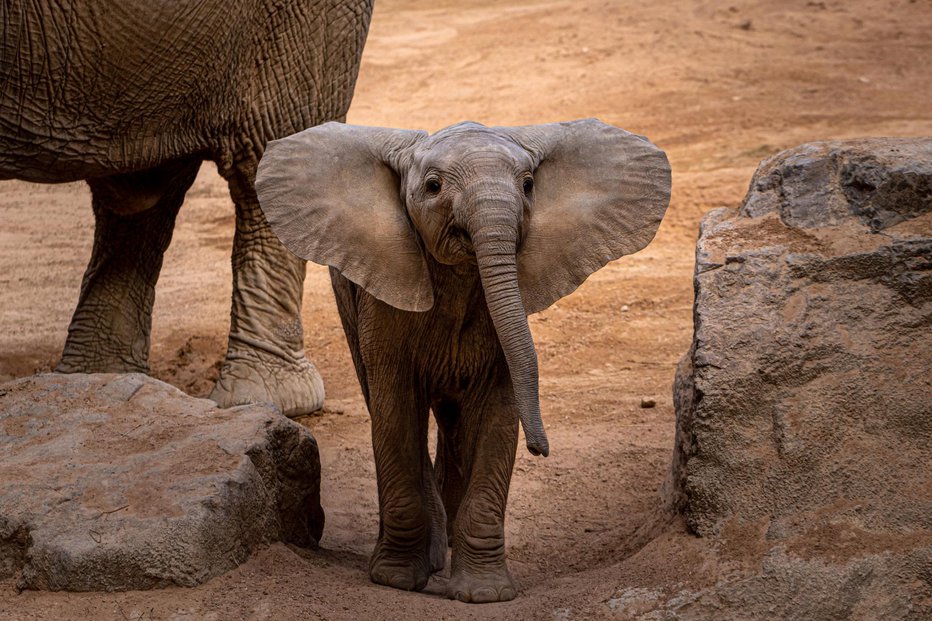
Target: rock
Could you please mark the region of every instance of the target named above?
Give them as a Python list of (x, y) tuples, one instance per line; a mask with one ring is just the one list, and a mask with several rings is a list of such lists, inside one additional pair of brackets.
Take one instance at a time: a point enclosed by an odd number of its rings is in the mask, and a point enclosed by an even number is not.
[(760, 589), (771, 584), (771, 598), (784, 598), (778, 587), (813, 581), (811, 601), (835, 606), (829, 616), (858, 609), (867, 593), (876, 593), (881, 606), (863, 618), (904, 618), (920, 593), (932, 594), (932, 139), (875, 139), (807, 144), (776, 155), (760, 164), (740, 210), (717, 209), (703, 219), (696, 255), (693, 347), (680, 363), (674, 387), (677, 429), (668, 499), (697, 535), (723, 537), (729, 532), (751, 532), (766, 559)]
[(857, 141), (811, 143), (783, 152), (762, 162), (752, 180), (750, 190), (741, 207), (740, 216), (753, 219), (777, 212), (783, 225), (804, 235), (808, 229), (858, 222), (875, 232), (883, 231), (901, 222), (929, 214), (932, 198), (932, 140), (865, 139)]
[(649, 398), (642, 398), (640, 403), (640, 407), (646, 409), (654, 408), (656, 405), (656, 400)]
[(302, 546), (317, 546), (324, 518), (319, 499), (320, 466), (316, 442), (307, 430), (266, 406), (244, 406), (221, 411), (209, 400), (191, 398), (175, 388), (140, 374), (47, 374), (14, 381), (0, 387), (0, 579), (18, 575), (20, 588), (76, 591), (144, 589), (173, 585), (194, 586), (237, 566), (259, 545), (279, 540)]

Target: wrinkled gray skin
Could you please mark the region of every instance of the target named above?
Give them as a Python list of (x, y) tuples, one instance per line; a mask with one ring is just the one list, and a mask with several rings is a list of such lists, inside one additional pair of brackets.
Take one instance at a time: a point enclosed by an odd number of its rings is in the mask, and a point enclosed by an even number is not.
[(372, 0), (247, 0), (243, 2), (184, 0), (170, 3), (132, 0), (4, 1), (0, 6), (3, 35), (0, 51), (0, 178), (50, 183), (88, 179), (97, 223), (93, 249), (58, 370), (64, 372), (147, 372), (154, 289), (178, 210), (203, 160), (213, 160), (229, 185), (236, 208), (236, 230), (233, 248), (233, 296), (228, 351), (211, 398), (222, 406), (270, 400), (291, 416), (319, 409), (325, 395), (319, 374), (305, 356), (300, 312), (305, 263), (286, 251), (265, 222), (254, 191), (255, 170), (267, 142), (322, 122), (343, 119), (351, 99), (372, 8)]
[[(272, 143), (258, 168), (257, 191), (270, 224), (288, 248), (302, 257), (331, 266), (332, 281), (345, 332), (371, 416), (380, 505), (380, 530), (369, 573), (374, 582), (404, 589), (423, 589), (431, 572), (443, 569), (448, 539), (454, 548), (447, 596), (470, 602), (505, 601), (516, 595), (505, 561), (504, 518), (520, 420), (530, 452), (547, 456), (549, 448), (539, 412), (537, 359), (526, 317), (572, 291), (590, 274), (608, 261), (641, 248), (651, 240), (669, 201), (670, 170), (664, 153), (640, 137), (593, 120), (541, 126), (490, 129), (472, 122), (456, 125), (429, 136), (420, 132), (327, 124)], [(432, 409), (439, 429), (436, 458), (432, 465), (427, 446), (428, 411)]]

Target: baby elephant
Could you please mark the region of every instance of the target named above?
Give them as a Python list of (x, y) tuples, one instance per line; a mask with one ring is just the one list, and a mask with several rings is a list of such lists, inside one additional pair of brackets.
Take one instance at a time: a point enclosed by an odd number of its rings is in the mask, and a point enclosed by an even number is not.
[[(331, 267), (333, 289), (361, 387), (370, 411), (380, 510), (380, 534), (369, 564), (373, 582), (408, 590), (424, 589), (431, 573), (444, 568), (449, 537), (452, 543), (452, 571), (447, 596), (472, 603), (510, 600), (517, 594), (505, 562), (504, 519), (520, 420), (530, 453), (546, 456), (550, 450), (539, 412), (537, 357), (526, 318), (568, 294), (605, 263), (643, 248), (653, 237), (669, 202), (670, 170), (664, 153), (645, 139), (592, 119), (540, 126), (494, 127), (465, 122), (434, 133), (328, 123), (270, 143), (260, 164), (256, 184), (260, 203), (275, 234), (297, 256)], [(432, 465), (427, 444), (428, 411), (432, 409), (438, 426), (436, 458)]]

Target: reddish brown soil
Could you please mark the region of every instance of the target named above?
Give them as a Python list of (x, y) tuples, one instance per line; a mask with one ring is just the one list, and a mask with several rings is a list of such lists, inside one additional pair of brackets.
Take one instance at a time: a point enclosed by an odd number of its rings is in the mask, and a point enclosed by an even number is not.
[[(674, 0), (661, 2), (575, 0), (533, 1), (379, 0), (349, 122), (434, 130), (465, 118), (489, 124), (525, 124), (594, 117), (646, 135), (668, 152), (673, 168), (673, 200), (661, 230), (647, 250), (609, 265), (571, 295), (531, 320), (541, 362), (542, 407), (553, 449), (548, 460), (519, 454), (508, 512), (509, 563), (522, 591), (508, 604), (471, 606), (441, 599), (444, 577), (433, 578), (426, 593), (410, 594), (370, 584), (365, 565), (377, 532), (376, 498), (368, 422), (332, 299), (326, 269), (309, 265), (304, 301), (307, 350), (325, 378), (329, 398), (324, 413), (303, 419), (319, 439), (323, 463), (323, 499), (328, 521), (320, 552), (272, 546), (235, 571), (198, 588), (112, 594), (15, 593), (12, 582), (0, 583), (0, 619), (175, 619), (626, 618), (650, 611), (655, 591), (666, 597), (712, 584), (725, 572), (758, 556), (761, 535), (754, 530), (732, 533), (722, 552), (662, 516), (660, 490), (667, 472), (674, 428), (671, 386), (676, 362), (690, 345), (693, 247), (701, 215), (711, 208), (739, 203), (758, 160), (783, 148), (811, 140), (876, 135), (932, 135), (932, 10), (926, 0), (753, 1)], [(92, 240), (92, 217), (85, 185), (40, 186), (4, 181), (0, 187), (0, 380), (53, 367), (60, 352)], [(153, 329), (152, 373), (196, 395), (207, 395), (226, 344), (233, 211), (225, 186), (207, 164), (187, 199), (159, 283)], [(656, 408), (641, 409), (641, 398), (655, 399)]]

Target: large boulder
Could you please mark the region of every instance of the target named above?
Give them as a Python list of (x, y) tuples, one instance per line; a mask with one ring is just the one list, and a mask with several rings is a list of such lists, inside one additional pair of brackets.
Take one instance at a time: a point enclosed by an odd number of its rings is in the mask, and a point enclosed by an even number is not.
[(193, 398), (164, 383), (140, 374), (59, 375), (50, 373), (0, 385), (0, 579), (18, 575), (20, 588), (81, 591), (143, 589), (173, 585), (193, 586), (239, 565), (260, 544), (281, 540), (303, 546), (315, 546), (322, 532), (323, 514), (319, 500), (320, 465), (316, 442), (306, 429), (288, 420), (269, 406), (246, 406), (223, 410), (207, 400)]
[[(726, 539), (744, 538), (764, 556), (761, 589), (769, 588), (776, 602), (786, 601), (783, 587), (813, 591), (807, 601), (840, 614), (871, 593), (878, 610), (897, 618), (908, 615), (915, 593), (932, 594), (932, 139), (872, 139), (808, 144), (779, 154), (760, 164), (741, 208), (711, 211), (702, 222), (696, 254), (693, 344), (678, 369), (674, 390), (677, 429), (669, 498), (695, 534)], [(741, 588), (754, 588), (751, 578)]]

